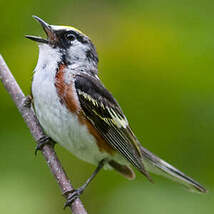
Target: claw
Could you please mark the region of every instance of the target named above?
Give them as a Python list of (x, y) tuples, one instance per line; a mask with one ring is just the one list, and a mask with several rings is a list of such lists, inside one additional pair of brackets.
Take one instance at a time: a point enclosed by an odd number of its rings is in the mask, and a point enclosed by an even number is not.
[(64, 209), (69, 206), (78, 198), (79, 198), (82, 193), (83, 193), (84, 189), (83, 187), (78, 188), (80, 189), (69, 191), (71, 192), (65, 194), (67, 194), (71, 193), (70, 194), (67, 199), (66, 203), (64, 205)]
[(38, 141), (35, 151), (35, 156), (36, 156), (38, 151), (41, 151), (44, 146), (44, 145), (48, 144), (54, 146), (55, 144), (56, 143), (49, 138), (50, 137), (44, 136), (42, 137), (38, 140)]
[(29, 108), (31, 107), (31, 104), (33, 99), (31, 95), (30, 95), (26, 96), (26, 97), (24, 101), (24, 107)]
[(84, 191), (90, 182), (94, 179), (97, 174), (103, 167), (106, 161), (106, 159), (104, 159), (100, 161), (97, 167), (93, 173), (81, 187), (76, 190), (73, 190), (65, 192), (64, 194), (67, 198), (67, 200), (65, 204), (64, 205), (64, 209), (68, 206), (70, 206), (76, 199), (80, 197), (80, 196)]

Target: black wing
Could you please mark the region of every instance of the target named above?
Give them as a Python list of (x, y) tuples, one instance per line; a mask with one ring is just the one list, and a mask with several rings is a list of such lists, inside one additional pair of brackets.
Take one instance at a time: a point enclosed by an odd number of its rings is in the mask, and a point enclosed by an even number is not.
[(85, 115), (91, 122), (101, 135), (111, 146), (122, 154), (127, 160), (144, 174), (148, 177), (148, 174), (145, 170), (142, 161), (142, 154), (140, 150), (140, 146), (136, 138), (130, 128), (127, 120), (118, 104), (109, 91), (101, 84), (100, 80), (92, 76), (85, 74), (76, 75), (75, 80), (75, 85), (81, 107)]

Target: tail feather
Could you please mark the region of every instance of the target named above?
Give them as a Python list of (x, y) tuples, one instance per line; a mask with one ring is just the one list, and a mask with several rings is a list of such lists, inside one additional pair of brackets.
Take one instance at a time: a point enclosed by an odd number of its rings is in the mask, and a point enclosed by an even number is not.
[(162, 175), (171, 179), (177, 182), (182, 184), (186, 187), (191, 191), (204, 193), (208, 191), (201, 185), (200, 184), (177, 169), (163, 160), (156, 156), (152, 153), (146, 149), (141, 146), (141, 151), (143, 156), (143, 160), (146, 170), (147, 170), (153, 173)]
[(111, 160), (110, 162), (109, 160), (109, 165), (113, 168), (118, 172), (128, 179), (131, 180), (135, 179), (135, 174), (133, 170), (127, 165), (123, 165), (113, 160)]

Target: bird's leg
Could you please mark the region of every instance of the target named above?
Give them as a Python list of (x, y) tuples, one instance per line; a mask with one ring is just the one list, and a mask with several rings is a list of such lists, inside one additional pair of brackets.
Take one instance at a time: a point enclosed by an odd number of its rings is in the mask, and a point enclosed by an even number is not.
[(64, 209), (75, 201), (84, 191), (88, 185), (95, 177), (98, 173), (103, 167), (105, 163), (106, 159), (104, 159), (100, 161), (97, 167), (93, 173), (82, 186), (75, 190), (70, 191), (66, 192), (65, 191), (65, 195), (67, 195), (70, 193), (72, 194), (68, 196), (67, 200), (64, 206)]
[(55, 142), (50, 138), (46, 136), (44, 136), (42, 137), (37, 141), (37, 145), (35, 149), (35, 156), (36, 156), (38, 151), (40, 150), (41, 151), (44, 145), (48, 145), (46, 144), (53, 146), (53, 148), (56, 143), (57, 142)]

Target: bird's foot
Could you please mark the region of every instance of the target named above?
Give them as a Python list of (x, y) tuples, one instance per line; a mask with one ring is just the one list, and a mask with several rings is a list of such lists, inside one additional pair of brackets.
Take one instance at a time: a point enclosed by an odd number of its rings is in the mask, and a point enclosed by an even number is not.
[(64, 209), (72, 204), (76, 199), (80, 197), (80, 196), (83, 192), (85, 188), (84, 185), (82, 186), (76, 190), (74, 190), (64, 193), (67, 195), (68, 195), (66, 203), (64, 205)]
[(29, 108), (31, 107), (32, 101), (33, 99), (31, 95), (27, 95), (24, 101), (24, 107)]
[(99, 163), (95, 170), (92, 174), (82, 186), (76, 190), (68, 191), (64, 193), (65, 195), (66, 197), (67, 195), (67, 200), (64, 206), (64, 210), (67, 206), (70, 206), (76, 199), (80, 197), (80, 196), (84, 191), (91, 181), (94, 179), (97, 174), (103, 167), (106, 161), (106, 159), (102, 159)]
[(53, 146), (54, 148), (55, 143), (52, 139), (46, 136), (41, 137), (38, 141), (37, 144), (37, 145), (35, 149), (35, 156), (36, 156), (38, 151), (41, 151), (44, 146), (48, 144), (49, 145)]

